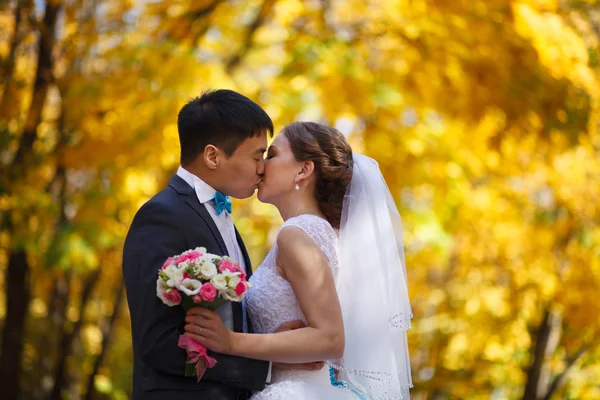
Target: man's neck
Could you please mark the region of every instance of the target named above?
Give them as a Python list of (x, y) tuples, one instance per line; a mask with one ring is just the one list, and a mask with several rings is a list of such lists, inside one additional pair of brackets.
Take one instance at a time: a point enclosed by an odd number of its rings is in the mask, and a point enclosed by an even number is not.
[(217, 179), (210, 174), (205, 170), (201, 168), (199, 168), (193, 165), (188, 165), (186, 166), (181, 166), (187, 171), (201, 180), (205, 183), (210, 186), (216, 190), (218, 190), (215, 186), (215, 181), (217, 181)]

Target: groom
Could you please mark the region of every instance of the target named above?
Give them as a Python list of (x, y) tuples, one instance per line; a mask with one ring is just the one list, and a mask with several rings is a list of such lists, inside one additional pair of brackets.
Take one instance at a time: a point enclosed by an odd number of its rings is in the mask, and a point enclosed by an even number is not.
[[(216, 367), (207, 369), (200, 382), (194, 377), (184, 377), (186, 354), (178, 345), (178, 338), (184, 331), (186, 313), (182, 306), (170, 307), (163, 304), (156, 294), (157, 272), (168, 257), (196, 247), (205, 247), (209, 253), (229, 256), (237, 260), (246, 271), (249, 279), (252, 273), (250, 260), (243, 242), (232, 221), (230, 201), (222, 195), (248, 199), (256, 190), (264, 172), (263, 154), (267, 146), (267, 135), (273, 136), (273, 124), (266, 112), (251, 100), (233, 91), (219, 90), (205, 93), (186, 104), (178, 114), (178, 127), (181, 150), (181, 166), (167, 187), (142, 206), (136, 215), (128, 233), (123, 252), (123, 271), (131, 319), (134, 359), (133, 384), (133, 400), (202, 400), (246, 400), (253, 391), (262, 390), (270, 374), (270, 363), (263, 361), (211, 353), (217, 361)], [(232, 330), (239, 332), (253, 332), (242, 303), (227, 302), (217, 310), (223, 321)], [(297, 365), (295, 369), (313, 369), (314, 365)], [(293, 329), (293, 324), (279, 328)]]

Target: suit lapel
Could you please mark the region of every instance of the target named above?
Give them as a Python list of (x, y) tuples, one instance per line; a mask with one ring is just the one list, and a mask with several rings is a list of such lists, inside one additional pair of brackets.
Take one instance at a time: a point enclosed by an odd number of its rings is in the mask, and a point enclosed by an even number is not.
[(214, 237), (218, 243), (223, 255), (229, 256), (226, 246), (221, 234), (208, 211), (204, 205), (200, 204), (199, 199), (195, 196), (187, 196), (186, 202), (205, 222), (209, 228)]
[[(232, 302), (232, 306), (234, 325), (234, 331), (239, 332), (243, 332), (243, 317), (244, 319), (243, 311), (241, 303)], [(236, 239), (243, 255), (247, 273), (247, 278), (249, 279), (252, 271), (250, 261), (246, 249), (240, 236), (234, 224), (235, 235), (236, 233)], [(248, 332), (253, 332), (251, 326), (250, 322), (246, 315), (247, 320)], [(241, 260), (237, 260), (238, 262)]]
[[(248, 281), (252, 275), (252, 267), (250, 259), (247, 250), (243, 241), (236, 227), (234, 226), (235, 229), (236, 239), (243, 255), (246, 268), (247, 277)], [(248, 313), (246, 313), (247, 327), (249, 333), (254, 333), (251, 321), (249, 317)]]
[(252, 267), (250, 259), (247, 250), (243, 241), (236, 227), (234, 226), (237, 241), (243, 256), (246, 268), (247, 278), (249, 279), (252, 275)]

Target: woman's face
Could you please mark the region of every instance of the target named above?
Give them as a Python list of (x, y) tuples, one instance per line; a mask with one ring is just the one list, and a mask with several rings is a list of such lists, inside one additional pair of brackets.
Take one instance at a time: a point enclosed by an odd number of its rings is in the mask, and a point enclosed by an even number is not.
[(302, 164), (296, 161), (292, 152), (290, 144), (284, 133), (280, 133), (275, 139), (268, 150), (266, 159), (263, 179), (259, 185), (257, 195), (259, 200), (264, 203), (277, 204), (278, 200), (286, 198), (294, 189), (298, 172), (302, 169)]

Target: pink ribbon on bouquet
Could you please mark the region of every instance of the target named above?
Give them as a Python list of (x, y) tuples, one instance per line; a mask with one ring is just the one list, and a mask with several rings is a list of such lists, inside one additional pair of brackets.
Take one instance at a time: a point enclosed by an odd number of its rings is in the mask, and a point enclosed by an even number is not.
[(195, 363), (196, 372), (198, 383), (207, 369), (208, 368), (213, 368), (217, 362), (214, 358), (208, 356), (206, 347), (190, 338), (181, 334), (179, 337), (178, 346), (186, 350), (187, 356), (191, 359), (187, 362), (191, 364)]

